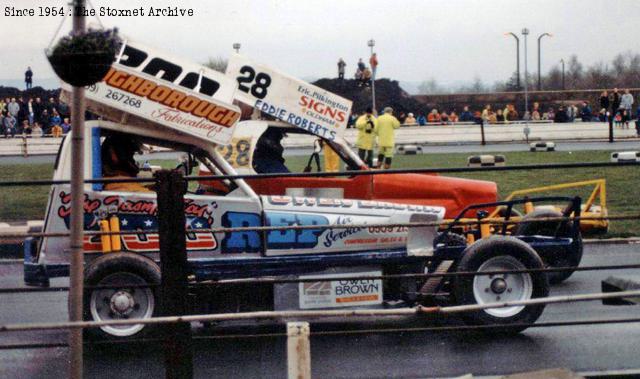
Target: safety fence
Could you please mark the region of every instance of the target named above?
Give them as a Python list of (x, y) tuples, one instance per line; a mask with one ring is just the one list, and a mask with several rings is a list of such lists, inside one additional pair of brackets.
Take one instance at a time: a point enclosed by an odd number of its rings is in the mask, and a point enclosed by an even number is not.
[[(507, 234), (507, 225), (536, 222), (571, 222), (575, 225), (584, 220), (640, 220), (640, 213), (586, 217), (580, 215), (579, 199), (564, 197), (527, 198), (508, 203), (495, 202), (492, 206), (521, 204), (541, 200), (568, 200), (579, 206), (565, 212), (562, 217), (546, 217), (533, 220), (510, 219), (509, 215), (501, 219), (488, 219), (480, 217), (472, 220), (367, 224), (251, 226), (201, 229), (187, 229), (183, 203), (188, 181), (207, 180), (269, 179), (279, 177), (330, 177), (403, 173), (499, 171), (639, 166), (636, 162), (615, 163), (609, 162), (581, 163), (469, 168), (470, 167), (411, 170), (359, 171), (335, 173), (296, 173), (286, 174), (183, 176), (179, 171), (161, 171), (152, 179), (91, 179), (88, 183), (155, 182), (158, 206), (158, 229), (143, 232), (160, 234), (159, 261), (162, 281), (154, 284), (124, 283), (116, 285), (85, 285), (84, 290), (153, 288), (158, 290), (160, 317), (56, 323), (0, 324), (0, 333), (95, 328), (131, 325), (164, 325), (158, 338), (131, 338), (125, 341), (87, 341), (84, 345), (91, 346), (137, 343), (164, 343), (167, 377), (193, 376), (192, 353), (194, 340), (269, 337), (287, 337), (289, 342), (289, 377), (309, 377), (311, 360), (308, 337), (316, 335), (456, 331), (475, 331), (502, 332), (527, 328), (557, 327), (575, 325), (593, 325), (639, 323), (639, 318), (580, 319), (549, 322), (527, 322), (396, 328), (372, 328), (364, 330), (310, 331), (307, 324), (291, 323), (285, 333), (270, 333), (192, 336), (190, 322), (208, 323), (235, 320), (297, 320), (301, 319), (403, 316), (420, 317), (436, 315), (471, 314), (488, 310), (590, 301), (632, 301), (640, 296), (640, 290), (555, 296), (532, 297), (520, 300), (490, 301), (452, 305), (439, 305), (435, 298), (452, 295), (446, 291), (428, 294), (426, 302), (415, 301), (400, 309), (298, 310), (190, 314), (189, 293), (204, 288), (216, 289), (225, 287), (271, 285), (292, 283), (329, 282), (339, 280), (381, 280), (387, 282), (403, 280), (424, 283), (432, 279), (459, 281), (469, 278), (514, 275), (546, 276), (551, 273), (568, 272), (640, 269), (640, 264), (593, 266), (564, 265), (549, 267), (503, 269), (416, 272), (374, 275), (351, 275), (347, 273), (338, 277), (293, 278), (267, 275), (255, 277), (197, 280), (193, 277), (187, 256), (185, 240), (188, 233), (279, 232), (290, 230), (315, 230), (384, 227), (420, 228), (433, 227), (447, 231), (453, 224), (475, 228), (475, 240), (488, 238), (480, 232), (483, 225), (494, 226), (495, 234)], [(48, 343), (22, 343), (1, 345), (0, 350), (69, 347), (65, 342)], [(56, 286), (47, 288), (1, 288), (0, 294), (68, 291), (70, 287)], [(67, 180), (49, 181), (0, 181), (0, 187), (69, 184)], [(69, 233), (24, 233), (0, 236), (0, 238), (22, 238), (67, 237)], [(140, 231), (87, 231), (86, 235), (112, 236), (117, 235), (140, 234)], [(455, 247), (442, 243), (441, 248)], [(419, 295), (414, 291), (406, 291), (410, 295)]]

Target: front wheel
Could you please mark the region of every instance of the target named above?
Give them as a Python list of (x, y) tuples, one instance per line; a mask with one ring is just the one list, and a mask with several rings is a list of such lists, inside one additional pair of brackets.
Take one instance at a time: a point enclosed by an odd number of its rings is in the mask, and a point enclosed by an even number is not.
[[(160, 283), (160, 269), (153, 261), (143, 256), (130, 253), (111, 253), (102, 256), (93, 261), (86, 269), (85, 276), (84, 315), (84, 320), (104, 321), (151, 318), (157, 314), (157, 287)], [(88, 334), (93, 337), (110, 339), (129, 338), (150, 332), (150, 327), (143, 324), (133, 324), (129, 325), (114, 325), (104, 326), (98, 329), (88, 329)], [(145, 288), (145, 284), (151, 287)]]
[[(549, 296), (549, 286), (546, 274), (542, 272), (534, 273), (513, 273), (467, 276), (456, 277), (454, 281), (454, 294), (456, 302), (461, 305), (468, 304), (484, 304), (522, 301)], [(543, 268), (544, 264), (535, 251), (525, 243), (513, 237), (493, 236), (477, 242), (466, 249), (461, 260), (458, 264), (457, 271), (464, 272), (481, 272), (512, 271)], [(533, 323), (540, 317), (545, 305), (514, 305), (509, 307), (494, 308), (462, 313), (462, 317), (467, 324), (474, 325), (505, 325), (498, 331), (509, 333), (517, 333), (527, 328), (527, 324)]]

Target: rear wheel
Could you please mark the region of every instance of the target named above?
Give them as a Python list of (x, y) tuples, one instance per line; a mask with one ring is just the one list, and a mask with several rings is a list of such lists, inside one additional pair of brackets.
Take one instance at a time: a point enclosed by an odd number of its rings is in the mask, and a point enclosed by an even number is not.
[[(89, 289), (85, 290), (84, 303), (84, 320), (104, 321), (151, 318), (157, 314), (157, 287), (139, 288), (139, 286), (152, 285), (160, 285), (160, 270), (156, 263), (146, 257), (130, 253), (111, 253), (102, 256), (93, 261), (87, 268), (85, 274), (85, 284)], [(131, 325), (116, 325), (104, 326), (98, 329), (92, 328), (87, 330), (88, 334), (94, 337), (115, 339), (136, 337), (149, 333), (151, 328), (142, 324), (133, 324)], [(106, 288), (93, 288), (90, 287), (108, 287)]]
[[(459, 276), (454, 279), (453, 286), (456, 303), (461, 305), (468, 304), (477, 304), (481, 305), (499, 302), (507, 302), (524, 301), (548, 296), (549, 286), (545, 272), (537, 273), (511, 273), (468, 276)], [(457, 271), (464, 272), (479, 272), (508, 271), (532, 269), (539, 269), (544, 267), (543, 262), (532, 248), (523, 242), (513, 237), (493, 236), (477, 242), (466, 249), (463, 256), (458, 265)], [(504, 325), (500, 332), (516, 333), (526, 329), (528, 324), (535, 322), (539, 317), (544, 309), (544, 305), (514, 305), (508, 307), (494, 308), (462, 313), (462, 317), (467, 324), (474, 325)]]
[[(556, 236), (566, 238), (572, 237), (572, 230), (573, 226), (571, 221), (537, 221), (535, 222), (528, 222), (519, 224), (515, 235), (530, 236), (536, 235), (547, 236)], [(580, 234), (578, 234), (577, 248), (567, 248), (559, 247), (550, 252), (548, 257), (545, 261), (547, 267), (555, 268), (560, 267), (579, 267), (583, 253), (582, 242)], [(563, 217), (562, 213), (554, 210), (540, 209), (527, 214), (522, 220), (527, 221), (538, 218), (542, 218)], [(558, 284), (569, 278), (574, 273), (574, 269), (565, 271), (549, 272), (548, 276), (550, 284)]]

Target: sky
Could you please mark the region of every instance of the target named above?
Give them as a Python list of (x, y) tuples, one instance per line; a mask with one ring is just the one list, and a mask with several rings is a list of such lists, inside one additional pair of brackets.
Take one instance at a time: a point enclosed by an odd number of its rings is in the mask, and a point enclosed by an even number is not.
[[(531, 32), (528, 38), (528, 71), (537, 71), (537, 36), (546, 31), (554, 36), (542, 39), (542, 73), (574, 53), (587, 66), (600, 61), (609, 62), (618, 52), (640, 52), (640, 0), (315, 0), (91, 0), (94, 6), (122, 9), (144, 8), (146, 14), (151, 3), (155, 7), (175, 6), (194, 9), (194, 17), (100, 17), (106, 27), (117, 26), (122, 33), (144, 43), (197, 62), (204, 62), (210, 57), (228, 57), (235, 42), (241, 43), (241, 53), (288, 74), (304, 79), (337, 76), (336, 62), (341, 56), (347, 63), (347, 75), (352, 77), (358, 58), (369, 59), (367, 41), (373, 38), (379, 61), (378, 76), (403, 81), (419, 82), (433, 78), (445, 86), (467, 83), (478, 77), (486, 84), (505, 80), (516, 70), (515, 40), (503, 33), (514, 32), (521, 37), (521, 71), (524, 72), (524, 39), (519, 32), (525, 27)], [(63, 6), (69, 0), (0, 0), (0, 30), (2, 37), (0, 60), (0, 85), (12, 79), (21, 81), (28, 64), (34, 71), (34, 84), (55, 77), (43, 53), (63, 18), (54, 16), (10, 17), (5, 15), (6, 7), (33, 8), (37, 14), (39, 6)], [(71, 20), (67, 17), (62, 29), (62, 34), (70, 32)]]

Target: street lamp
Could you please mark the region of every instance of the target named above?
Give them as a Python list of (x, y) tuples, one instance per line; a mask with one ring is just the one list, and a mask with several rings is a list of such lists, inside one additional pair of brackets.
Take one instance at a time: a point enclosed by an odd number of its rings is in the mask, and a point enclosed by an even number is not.
[[(374, 67), (371, 67), (372, 73), (372, 109), (375, 115), (376, 114), (377, 114), (376, 108), (375, 91), (375, 72), (373, 68)], [(375, 45), (375, 40), (373, 39), (369, 39), (371, 40), (368, 40), (367, 44), (370, 48), (371, 56), (373, 55), (373, 49)]]
[(565, 90), (565, 63), (564, 59), (562, 59), (560, 60), (562, 67), (562, 90)]
[(524, 77), (524, 81), (525, 103), (525, 114), (528, 110), (528, 65), (527, 60), (528, 62), (527, 56), (528, 58), (527, 51), (527, 37), (529, 33), (529, 29), (525, 28), (522, 29), (522, 34), (524, 37), (524, 71), (525, 69)]
[(541, 39), (546, 36), (553, 37), (553, 35), (549, 33), (544, 33), (540, 35), (539, 35), (537, 40), (538, 44), (538, 91), (542, 90), (541, 85)]
[(237, 52), (235, 53), (239, 53), (240, 47), (241, 49), (241, 44), (236, 42), (237, 43), (233, 43), (233, 49)]
[(517, 75), (516, 82), (516, 86), (518, 91), (520, 88), (520, 70), (519, 49), (519, 40), (518, 36), (514, 33), (510, 32), (506, 33), (505, 32), (505, 36), (511, 35), (515, 38), (517, 46), (516, 49), (516, 58), (517, 64), (516, 77)]

